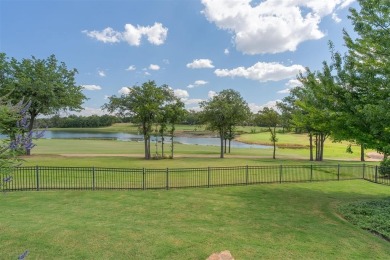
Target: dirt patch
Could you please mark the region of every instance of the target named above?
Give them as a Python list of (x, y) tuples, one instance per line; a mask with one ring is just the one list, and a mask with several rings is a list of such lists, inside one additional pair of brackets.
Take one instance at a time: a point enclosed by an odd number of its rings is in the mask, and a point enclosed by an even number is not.
[(383, 160), (383, 156), (384, 158), (383, 154), (382, 154), (375, 152), (370, 152), (366, 154), (369, 159), (367, 160), (372, 161), (379, 161)]

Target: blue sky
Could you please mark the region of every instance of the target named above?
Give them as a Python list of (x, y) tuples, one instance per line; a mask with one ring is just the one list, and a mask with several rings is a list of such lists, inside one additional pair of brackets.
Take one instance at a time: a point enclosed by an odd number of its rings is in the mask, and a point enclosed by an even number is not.
[(18, 59), (34, 57), (43, 58), (55, 53), (57, 59), (78, 70), (77, 84), (84, 86), (84, 93), (90, 99), (84, 103), (84, 115), (104, 113), (99, 109), (107, 100), (107, 96), (119, 95), (129, 87), (154, 79), (158, 85), (168, 84), (190, 109), (197, 109), (199, 101), (207, 99), (221, 90), (231, 88), (239, 91), (254, 112), (265, 106), (271, 106), (288, 94), (288, 90), (297, 85), (296, 74), (307, 66), (313, 70), (320, 69), (323, 60), (329, 60), (328, 40), (334, 41), (337, 50), (344, 51), (342, 35), (343, 28), (352, 33), (351, 23), (347, 18), (349, 7), (358, 7), (355, 0), (222, 0), (52, 0), (42, 1), (0, 0), (0, 51)]

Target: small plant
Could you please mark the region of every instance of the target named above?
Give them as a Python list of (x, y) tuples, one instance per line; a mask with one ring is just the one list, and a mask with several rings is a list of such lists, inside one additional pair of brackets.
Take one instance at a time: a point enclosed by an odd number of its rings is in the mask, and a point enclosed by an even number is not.
[(385, 158), (381, 161), (380, 165), (379, 172), (381, 175), (390, 177), (390, 158)]

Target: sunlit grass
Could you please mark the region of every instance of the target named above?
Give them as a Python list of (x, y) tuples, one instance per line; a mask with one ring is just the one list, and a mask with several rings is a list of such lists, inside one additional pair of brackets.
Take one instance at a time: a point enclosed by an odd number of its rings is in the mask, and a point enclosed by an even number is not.
[(390, 255), (390, 248), (387, 242), (345, 221), (338, 216), (337, 208), (341, 205), (360, 200), (384, 198), (390, 196), (389, 187), (374, 184), (363, 181), (343, 181), (322, 183), (261, 185), (255, 186), (172, 190), (168, 191), (68, 191), (40, 192), (12, 192), (0, 197), (0, 250), (2, 259), (14, 259), (27, 249), (30, 253), (27, 259), (206, 259), (211, 253), (228, 249), (236, 259), (387, 259)]

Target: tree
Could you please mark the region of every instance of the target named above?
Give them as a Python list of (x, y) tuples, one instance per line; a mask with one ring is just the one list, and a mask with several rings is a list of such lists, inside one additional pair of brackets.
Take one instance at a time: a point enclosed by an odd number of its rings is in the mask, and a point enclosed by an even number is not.
[(139, 124), (144, 138), (144, 145), (145, 159), (151, 159), (150, 139), (152, 132), (153, 125), (157, 123), (165, 105), (173, 99), (173, 92), (166, 84), (158, 87), (154, 81), (148, 81), (139, 86), (134, 86), (129, 89), (129, 94), (122, 94), (120, 97), (114, 96), (109, 97), (109, 102), (103, 105), (102, 108), (107, 110), (111, 113), (116, 113), (120, 116), (131, 116), (133, 123)]
[[(338, 67), (338, 76), (343, 85), (346, 95), (355, 102), (348, 108), (353, 108), (350, 114), (353, 119), (355, 113), (357, 120), (365, 122), (365, 128), (359, 128), (351, 138), (358, 139), (369, 147), (376, 149), (384, 154), (385, 160), (390, 154), (390, 132), (389, 128), (390, 122), (390, 54), (390, 0), (358, 0), (360, 6), (360, 10), (352, 8), (349, 17), (358, 36), (354, 39), (344, 29), (344, 37), (345, 43), (348, 48), (348, 52), (344, 59), (343, 66)], [(340, 62), (340, 55), (336, 56)]]
[(168, 104), (164, 107), (164, 110), (166, 114), (167, 120), (167, 124), (168, 124), (170, 128), (168, 130), (170, 135), (171, 143), (171, 153), (170, 158), (173, 159), (174, 155), (174, 134), (176, 129), (175, 126), (178, 123), (183, 119), (186, 113), (186, 111), (184, 108), (184, 103), (177, 98), (174, 98), (173, 101)]
[(222, 91), (209, 100), (201, 102), (200, 106), (202, 110), (201, 115), (201, 120), (208, 125), (208, 129), (213, 131), (217, 131), (220, 137), (220, 158), (224, 158), (224, 140), (227, 133), (230, 128), (233, 129), (233, 125), (234, 126), (246, 120), (250, 113), (249, 108), (245, 100), (241, 97), (240, 93), (236, 91), (231, 89), (227, 89)]
[(281, 120), (280, 121), (281, 117), (274, 109), (266, 107), (261, 110), (258, 113), (256, 117), (256, 121), (259, 126), (263, 126), (267, 127), (270, 134), (271, 135), (270, 140), (273, 144), (273, 159), (276, 159), (276, 143), (278, 140), (276, 134), (276, 127), (280, 124)]
[[(58, 61), (53, 54), (46, 59), (38, 59), (33, 56), (31, 59), (22, 59), (20, 62), (13, 58), (11, 60), (7, 59), (5, 54), (1, 52), (0, 57), (1, 72), (0, 79), (0, 94), (3, 95), (9, 94), (9, 99), (15, 103), (21, 100), (30, 100), (31, 104), (27, 112), (28, 116), (28, 131), (32, 131), (35, 120), (38, 115), (49, 115), (62, 110), (78, 111), (82, 109), (81, 105), (86, 98), (82, 92), (82, 87), (76, 85), (75, 81), (76, 69), (68, 69), (65, 63)], [(27, 154), (30, 155), (30, 149), (27, 149)]]

